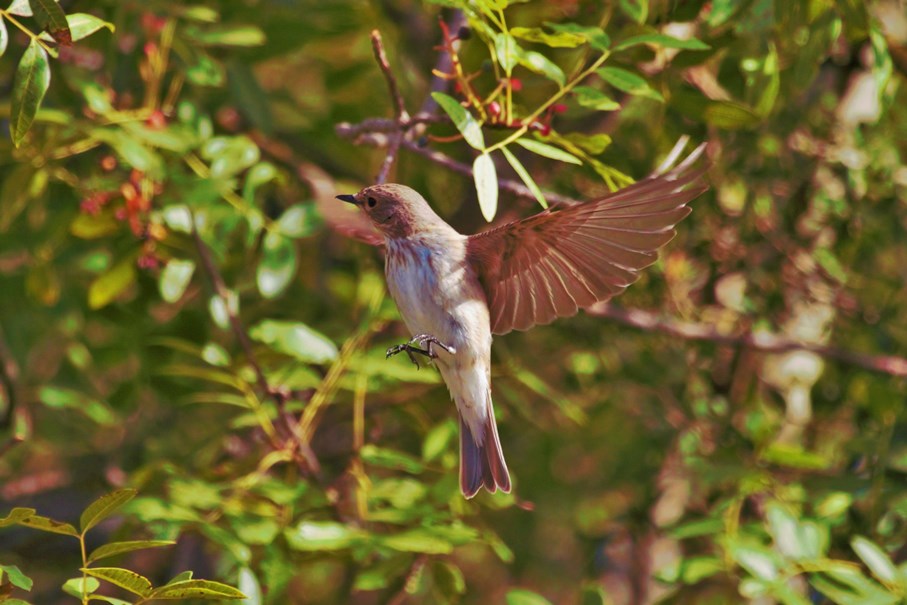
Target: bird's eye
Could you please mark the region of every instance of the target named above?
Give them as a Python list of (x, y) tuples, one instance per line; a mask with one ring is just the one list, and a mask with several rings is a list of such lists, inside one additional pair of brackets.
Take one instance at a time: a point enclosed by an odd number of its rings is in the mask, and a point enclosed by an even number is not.
[(367, 204), (370, 208), (374, 208), (376, 206), (377, 202), (375, 198), (373, 197), (368, 197), (367, 200)]

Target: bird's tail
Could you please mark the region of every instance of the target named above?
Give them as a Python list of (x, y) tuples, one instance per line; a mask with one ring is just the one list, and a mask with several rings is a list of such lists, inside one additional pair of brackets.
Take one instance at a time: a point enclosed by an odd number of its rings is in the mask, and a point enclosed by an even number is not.
[(460, 485), (463, 495), (467, 498), (472, 498), (483, 485), (492, 494), (498, 489), (505, 493), (511, 492), (511, 482), (506, 463), (503, 456), (493, 411), (489, 396), (489, 403), (483, 434), (479, 438), (482, 443), (478, 443), (468, 425), (460, 414)]

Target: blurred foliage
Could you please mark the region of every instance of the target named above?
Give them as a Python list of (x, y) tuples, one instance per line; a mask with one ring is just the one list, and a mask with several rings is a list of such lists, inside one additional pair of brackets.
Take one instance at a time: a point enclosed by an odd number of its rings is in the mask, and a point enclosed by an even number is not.
[[(393, 178), (420, 190), (463, 233), (480, 229), (489, 215), (507, 218), (538, 211), (537, 195), (479, 204), (475, 185), (427, 152), (440, 151), (467, 165), (504, 140), (486, 160), (498, 181), (519, 181), (580, 200), (651, 172), (682, 134), (710, 143), (712, 191), (701, 198), (660, 261), (618, 301), (712, 327), (720, 334), (771, 333), (859, 354), (907, 355), (907, 90), (907, 23), (897, 0), (536, 1), (416, 2), (409, 0), (310, 2), (263, 0), (186, 5), (168, 0), (79, 2), (77, 24), (74, 3), (17, 0), (0, 12), (3, 78), (0, 151), (0, 472), (0, 601), (74, 603), (61, 586), (87, 561), (72, 535), (38, 533), (11, 521), (7, 511), (37, 510), (46, 519), (73, 520), (102, 494), (135, 488), (139, 494), (79, 539), (90, 553), (108, 543), (175, 541), (175, 546), (117, 553), (116, 567), (134, 570), (156, 587), (192, 571), (237, 587), (251, 603), (795, 603), (901, 603), (907, 594), (907, 426), (895, 360), (874, 372), (802, 351), (768, 354), (722, 341), (698, 343), (632, 330), (589, 313), (495, 341), (493, 379), (502, 440), (514, 479), (515, 493), (463, 500), (456, 487), (457, 443), (453, 407), (435, 372), (384, 358), (384, 348), (404, 337), (374, 252), (327, 229), (334, 197), (371, 182), (384, 154), (339, 138), (335, 125), (391, 116), (394, 106), (369, 44), (370, 29), (382, 31), (391, 67), (410, 113), (433, 97), (453, 122), (431, 122), (415, 149), (402, 149)], [(431, 97), (436, 58), (454, 39), (462, 73)], [(458, 7), (465, 11), (471, 35), (438, 26)], [(109, 603), (129, 596), (103, 582), (98, 590)]]

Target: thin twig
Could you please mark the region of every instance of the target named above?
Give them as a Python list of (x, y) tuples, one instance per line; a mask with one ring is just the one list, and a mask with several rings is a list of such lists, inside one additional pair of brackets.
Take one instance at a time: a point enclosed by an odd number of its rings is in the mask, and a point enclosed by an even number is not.
[(395, 114), (398, 123), (406, 121), (408, 117), (403, 98), (399, 91), (396, 79), (387, 58), (380, 32), (376, 29), (371, 31), (371, 39), (374, 55), (383, 73), (388, 86), (390, 95), (395, 107)]
[(866, 354), (832, 346), (795, 340), (778, 334), (760, 333), (727, 334), (719, 331), (713, 326), (663, 317), (648, 311), (637, 309), (624, 309), (608, 304), (600, 304), (587, 310), (588, 314), (613, 320), (628, 326), (651, 332), (658, 332), (689, 340), (713, 342), (720, 344), (741, 346), (767, 353), (780, 353), (798, 350), (808, 351), (823, 357), (836, 360), (871, 371), (898, 377), (907, 377), (907, 358), (893, 356)]

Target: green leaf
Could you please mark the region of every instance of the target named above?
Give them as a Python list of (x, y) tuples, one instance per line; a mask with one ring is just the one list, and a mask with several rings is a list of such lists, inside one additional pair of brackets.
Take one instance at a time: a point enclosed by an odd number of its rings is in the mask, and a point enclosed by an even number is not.
[(534, 153), (550, 159), (577, 165), (582, 165), (582, 161), (575, 156), (559, 148), (536, 140), (524, 138), (520, 138), (515, 141), (515, 143)]
[(534, 51), (526, 51), (517, 47), (517, 55), (518, 63), (529, 70), (544, 76), (555, 82), (561, 87), (565, 85), (566, 79), (562, 69), (542, 54)]
[(295, 526), (284, 531), (284, 535), (291, 549), (304, 552), (333, 551), (346, 549), (360, 540), (363, 536), (362, 532), (344, 524), (332, 521), (317, 521), (305, 520)]
[(453, 544), (434, 535), (427, 529), (423, 528), (416, 528), (400, 533), (384, 537), (380, 542), (385, 546), (397, 551), (430, 554), (436, 555), (447, 554), (453, 551)]
[(100, 588), (100, 583), (97, 579), (90, 577), (77, 577), (67, 580), (62, 587), (63, 591), (68, 594), (77, 598), (81, 599), (86, 595), (91, 595)]
[(644, 24), (648, 17), (648, 0), (619, 0), (619, 4), (622, 11), (635, 22), (639, 24)]
[(84, 239), (96, 239), (108, 236), (120, 230), (123, 224), (116, 220), (112, 212), (104, 212), (94, 215), (83, 213), (78, 214), (70, 225), (70, 233), (76, 237)]
[(489, 154), (483, 152), (475, 160), (473, 164), (473, 173), (480, 209), (486, 221), (491, 222), (496, 214), (498, 201), (498, 184), (495, 166)]
[(0, 58), (4, 54), (7, 48), (8, 44), (9, 37), (7, 28), (4, 19), (0, 18)]
[(433, 92), (432, 97), (450, 118), (454, 125), (461, 134), (466, 142), (473, 148), (481, 150), (485, 147), (483, 134), (480, 125), (474, 118), (457, 100), (450, 96), (440, 92)]
[(7, 10), (8, 13), (19, 16), (29, 17), (34, 16), (30, 5), (29, 0), (13, 0), (10, 4)]
[(432, 462), (445, 452), (456, 436), (456, 428), (452, 422), (442, 422), (431, 429), (425, 437), (422, 448), (422, 457), (427, 462)]
[(518, 62), (519, 55), (522, 50), (513, 37), (503, 32), (497, 32), (494, 37), (494, 46), (497, 59), (499, 64), (508, 76)]
[(100, 567), (96, 568), (82, 568), (81, 571), (101, 580), (103, 580), (140, 596), (144, 598), (148, 598), (152, 591), (152, 584), (148, 579), (137, 573), (127, 569), (111, 567)]
[(202, 46), (218, 46), (251, 47), (264, 45), (267, 40), (263, 30), (253, 25), (230, 25), (209, 28), (202, 31), (194, 29), (186, 34)]
[(535, 592), (525, 589), (510, 589), (506, 595), (506, 605), (551, 605), (550, 601)]
[(298, 264), (296, 248), (292, 240), (278, 232), (271, 231), (266, 234), (263, 241), (262, 256), (256, 271), (256, 282), (260, 293), (267, 299), (275, 298), (287, 288), (295, 275)]
[(251, 338), (268, 346), (277, 351), (291, 356), (304, 362), (320, 364), (330, 362), (337, 358), (338, 350), (335, 344), (324, 336), (302, 323), (298, 322), (271, 320), (264, 320), (250, 330)]
[(73, 36), (65, 14), (63, 10), (55, 0), (29, 0), (29, 4), (31, 8), (34, 17), (42, 29), (47, 30), (53, 38), (60, 44), (66, 46), (71, 45), (73, 40)]
[(603, 52), (608, 51), (610, 44), (610, 39), (606, 33), (601, 28), (581, 25), (573, 23), (560, 23), (546, 22), (545, 25), (554, 31), (560, 33), (579, 35), (585, 38), (592, 48)]
[(275, 227), (278, 232), (290, 238), (302, 238), (310, 236), (317, 232), (322, 223), (321, 219), (314, 204), (310, 203), (300, 203), (292, 206), (285, 211), (276, 222)]
[(899, 575), (896, 567), (889, 556), (877, 545), (863, 536), (856, 536), (851, 541), (851, 546), (859, 557), (866, 565), (876, 578), (889, 585), (895, 585), (899, 583)]
[(731, 546), (730, 551), (735, 561), (746, 570), (754, 577), (764, 581), (771, 582), (775, 580), (779, 577), (779, 572), (778, 563), (774, 554), (766, 549), (761, 547), (742, 544), (735, 544)]
[(40, 388), (38, 393), (40, 401), (47, 407), (57, 409), (69, 409), (84, 415), (93, 421), (101, 425), (109, 426), (117, 422), (118, 418), (111, 408), (104, 402), (77, 391), (47, 385)]
[(95, 279), (90, 285), (88, 291), (88, 304), (91, 309), (99, 309), (109, 304), (135, 282), (137, 277), (133, 258), (129, 257), (121, 261), (109, 270)]
[(573, 91), (579, 104), (585, 107), (601, 111), (612, 111), (620, 108), (620, 104), (602, 92), (594, 88), (587, 86), (576, 86)]
[(707, 50), (712, 47), (695, 38), (683, 39), (676, 38), (665, 34), (655, 33), (634, 36), (621, 41), (616, 44), (614, 48), (615, 52), (643, 44), (652, 44), (670, 48), (690, 50)]
[(246, 599), (247, 595), (228, 585), (213, 581), (191, 579), (167, 584), (156, 589), (150, 594), (150, 600), (163, 600), (204, 599), (208, 600), (219, 599)]
[(34, 38), (33, 38), (19, 62), (15, 77), (11, 103), (10, 127), (11, 137), (14, 144), (17, 148), (24, 139), (32, 123), (50, 84), (50, 70), (47, 54)]
[(71, 32), (73, 41), (77, 41), (85, 38), (89, 36), (103, 28), (108, 28), (111, 32), (115, 32), (115, 26), (111, 23), (103, 20), (93, 15), (85, 13), (75, 13), (65, 16)]
[(169, 303), (176, 303), (183, 295), (190, 282), (196, 266), (193, 260), (170, 259), (161, 272), (158, 280), (159, 290), (162, 298)]
[(465, 594), (466, 590), (466, 582), (462, 571), (454, 564), (446, 561), (434, 560), (432, 563), (432, 576), (444, 595), (452, 596)]
[(12, 509), (8, 515), (0, 520), (0, 528), (8, 526), (17, 525), (22, 521), (36, 514), (36, 510), (31, 508), (17, 507)]
[(514, 154), (504, 146), (501, 150), (503, 154), (512, 167), (543, 208), (547, 208), (548, 205), (543, 193), (539, 187), (532, 178), (530, 174)]
[(0, 564), (0, 577), (5, 573), (9, 579), (9, 583), (16, 587), (26, 591), (31, 591), (33, 584), (32, 579), (27, 576), (15, 565), (4, 565)]
[(15, 524), (46, 532), (78, 537), (78, 532), (71, 524), (54, 520), (47, 517), (34, 514), (27, 517), (17, 520)]
[(235, 175), (246, 169), (252, 167), (260, 161), (260, 149), (249, 137), (241, 136), (222, 136), (209, 139), (203, 146), (201, 150), (202, 157), (210, 161), (210, 174), (213, 179), (224, 179)]
[(664, 100), (661, 94), (651, 88), (644, 78), (634, 73), (624, 69), (615, 67), (603, 67), (595, 72), (606, 82), (617, 89), (633, 95), (646, 97), (663, 102)]
[(423, 464), (416, 458), (404, 453), (387, 448), (378, 447), (372, 444), (365, 444), (360, 451), (360, 455), (363, 461), (367, 464), (386, 468), (403, 470), (410, 473), (421, 473), (424, 469)]
[(87, 562), (90, 562), (132, 551), (173, 545), (177, 542), (168, 540), (141, 540), (137, 541), (128, 541), (114, 542), (103, 545), (92, 551), (88, 556)]
[(267, 183), (277, 178), (278, 174), (276, 167), (269, 162), (260, 162), (251, 167), (245, 177), (243, 185), (243, 197), (249, 205), (255, 204), (255, 193), (258, 188)]
[(580, 133), (571, 133), (564, 135), (558, 135), (556, 140), (564, 140), (569, 144), (574, 145), (581, 150), (592, 155), (596, 155), (600, 154), (611, 144), (612, 140), (609, 135), (600, 133), (588, 135)]
[(80, 518), (80, 526), (83, 533), (87, 531), (112, 514), (120, 507), (134, 498), (137, 492), (135, 489), (127, 488), (108, 493), (102, 496), (90, 504), (83, 512)]
[(541, 43), (553, 48), (573, 48), (586, 43), (586, 37), (577, 33), (565, 32), (557, 32), (553, 34), (547, 33), (543, 29), (535, 27), (515, 27), (510, 29), (510, 32), (514, 37), (532, 42)]

